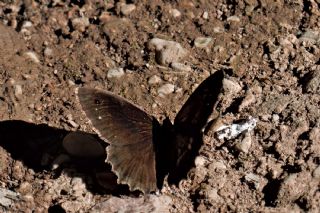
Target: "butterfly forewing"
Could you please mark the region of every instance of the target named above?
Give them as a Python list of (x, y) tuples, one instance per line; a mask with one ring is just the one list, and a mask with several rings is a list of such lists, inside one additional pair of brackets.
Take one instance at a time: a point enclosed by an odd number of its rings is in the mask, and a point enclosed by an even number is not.
[(169, 181), (172, 182), (177, 183), (177, 181), (186, 176), (190, 168), (194, 166), (194, 161), (203, 142), (202, 137), (202, 130), (205, 126), (210, 115), (213, 111), (222, 87), (223, 71), (217, 71), (201, 83), (198, 87), (191, 95), (178, 113), (174, 121), (175, 138), (173, 144), (175, 152), (174, 152), (176, 168), (169, 175)]
[(206, 123), (208, 118), (213, 111), (213, 105), (217, 102), (222, 86), (223, 75), (223, 71), (219, 70), (209, 77), (202, 82), (191, 95), (178, 113), (174, 121), (174, 125), (178, 128), (182, 128), (183, 129), (199, 131), (204, 127)]
[(153, 141), (153, 118), (144, 111), (122, 98), (111, 93), (99, 90), (86, 88), (79, 88), (77, 91), (78, 98), (84, 112), (91, 122), (95, 130), (99, 135), (103, 139), (111, 145), (107, 147), (107, 160), (111, 165), (113, 171), (117, 174), (119, 183), (128, 184), (131, 190), (139, 189), (144, 192), (156, 191), (156, 179), (155, 156)]

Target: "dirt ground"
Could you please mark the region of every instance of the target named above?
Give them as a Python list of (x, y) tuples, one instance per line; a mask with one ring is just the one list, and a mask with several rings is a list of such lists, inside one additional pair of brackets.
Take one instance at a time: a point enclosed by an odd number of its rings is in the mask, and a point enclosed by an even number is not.
[[(77, 1), (67, 0), (41, 1), (25, 0), (17, 1), (5, 0), (0, 2), (0, 212), (320, 212), (320, 19), (320, 2), (316, 0), (276, 1), (266, 0), (168, 1), (164, 0), (148, 1)], [(86, 156), (92, 147), (98, 149), (105, 148), (107, 144), (99, 140), (76, 100), (74, 88), (81, 87), (98, 88), (110, 91), (130, 100), (161, 121), (167, 116), (173, 121), (183, 104), (201, 82), (217, 70), (224, 70), (223, 88), (215, 111), (220, 114), (219, 123), (230, 124), (251, 117), (258, 120), (255, 128), (232, 139), (218, 140), (213, 127), (203, 135), (204, 142), (193, 168), (186, 179), (181, 180), (177, 186), (165, 184), (158, 192), (145, 195), (138, 192), (129, 192), (126, 186), (116, 184), (116, 177), (105, 162), (105, 154)], [(96, 146), (87, 145), (87, 150), (78, 151), (63, 145), (63, 138), (70, 133), (80, 131), (96, 140)]]

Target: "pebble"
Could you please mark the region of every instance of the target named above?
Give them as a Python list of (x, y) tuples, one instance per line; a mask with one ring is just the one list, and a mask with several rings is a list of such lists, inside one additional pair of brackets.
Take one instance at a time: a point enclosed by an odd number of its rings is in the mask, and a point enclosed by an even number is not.
[(21, 96), (23, 92), (22, 91), (22, 86), (18, 84), (14, 85), (15, 92), (14, 93), (16, 98), (20, 98), (20, 96)]
[(170, 11), (173, 17), (176, 18), (181, 16), (181, 12), (180, 11), (176, 9), (173, 9)]
[(126, 16), (127, 15), (128, 15), (137, 8), (136, 7), (134, 4), (123, 4), (120, 6), (120, 10), (122, 14)]
[(53, 55), (53, 50), (51, 48), (47, 47), (46, 47), (44, 51), (44, 56), (48, 57)]
[(158, 38), (154, 38), (149, 41), (149, 46), (154, 47), (155, 47), (156, 51), (156, 61), (161, 65), (166, 65), (170, 64), (174, 62), (178, 62), (182, 59), (187, 56), (188, 52), (187, 50), (182, 47), (179, 43), (172, 41), (165, 40)]
[(71, 21), (72, 23), (73, 28), (78, 31), (80, 32), (84, 32), (87, 26), (89, 26), (90, 22), (89, 23), (89, 18), (85, 17), (81, 17), (79, 18), (75, 18)]
[(34, 52), (30, 51), (29, 51), (25, 53), (26, 56), (34, 62), (36, 63), (40, 63), (40, 61), (38, 57)]
[(320, 180), (320, 164), (312, 173), (313, 177)]
[(235, 81), (225, 78), (223, 80), (223, 89), (228, 93), (232, 94), (236, 94), (241, 91), (242, 87)]
[(220, 27), (214, 27), (213, 30), (214, 33), (223, 33), (225, 31), (224, 28)]
[(188, 65), (182, 64), (184, 63), (173, 62), (172, 64), (171, 62), (171, 66), (174, 70), (178, 71), (191, 72), (192, 70), (192, 68)]
[(320, 33), (317, 31), (311, 30), (307, 30), (307, 31), (303, 33), (299, 39), (301, 41), (303, 41), (313, 43), (320, 42)]
[(258, 175), (251, 173), (247, 174), (246, 174), (244, 178), (245, 178), (246, 181), (253, 183), (256, 189), (258, 189), (260, 184), (260, 177)]
[(165, 84), (158, 88), (158, 92), (159, 96), (163, 96), (162, 97), (166, 95), (170, 94), (174, 92), (175, 86), (172, 84), (169, 83)]
[(227, 21), (238, 22), (240, 22), (240, 18), (237, 16), (231, 16), (227, 18)]
[(67, 135), (63, 140), (63, 146), (64, 148), (70, 155), (78, 157), (97, 157), (102, 156), (105, 152), (104, 148), (102, 146), (97, 140), (95, 137), (86, 133), (76, 132), (72, 132)]
[(152, 85), (153, 84), (157, 84), (161, 82), (162, 81), (160, 77), (156, 75), (153, 75), (153, 76), (149, 78), (148, 83), (148, 84)]
[(202, 15), (203, 20), (204, 19), (208, 19), (209, 17), (209, 15), (207, 11), (205, 11)]
[(235, 147), (238, 151), (246, 153), (248, 153), (252, 143), (251, 135), (248, 131), (246, 134), (245, 132), (245, 137), (243, 138), (241, 142), (237, 143)]
[(112, 68), (114, 69), (110, 69), (107, 74), (107, 78), (109, 79), (114, 78), (119, 78), (123, 76), (124, 75), (124, 71), (123, 68)]
[(33, 26), (32, 22), (28, 21), (24, 21), (26, 22), (23, 22), (22, 28), (26, 28), (31, 27)]
[(195, 166), (198, 167), (202, 167), (206, 164), (207, 160), (203, 157), (201, 156), (197, 156), (195, 160)]
[(246, 94), (245, 98), (244, 98), (239, 106), (239, 111), (241, 111), (252, 104), (256, 102), (256, 99), (254, 94), (250, 91), (249, 90)]
[(20, 196), (19, 193), (17, 193), (13, 191), (2, 188), (0, 188), (0, 205), (3, 206), (8, 207), (12, 205), (14, 201), (18, 200)]
[(222, 162), (221, 161), (217, 161), (212, 163), (208, 166), (208, 169), (213, 171), (214, 170), (218, 169), (219, 170), (225, 170), (227, 169), (226, 165)]
[(204, 48), (208, 47), (212, 40), (212, 38), (210, 37), (197, 37), (194, 41), (194, 46), (198, 48)]

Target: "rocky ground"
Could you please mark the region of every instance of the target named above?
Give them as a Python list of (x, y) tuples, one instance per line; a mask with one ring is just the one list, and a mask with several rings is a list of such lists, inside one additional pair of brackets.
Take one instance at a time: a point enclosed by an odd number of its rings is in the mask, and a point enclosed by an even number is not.
[[(320, 206), (320, 39), (320, 4), (318, 0), (275, 1), (261, 0), (229, 1), (225, 0), (211, 1), (98, 1), (35, 1), (31, 0), (11, 1), (0, 1), (0, 208), (1, 212), (199, 212), (320, 212)], [(217, 70), (224, 70), (223, 90), (215, 111), (220, 114), (219, 122), (204, 134), (204, 144), (187, 179), (182, 179), (177, 186), (166, 184), (159, 192), (143, 196), (140, 192), (130, 193), (127, 188), (116, 184), (116, 178), (106, 163), (104, 149), (107, 144), (98, 139), (76, 100), (74, 88), (81, 87), (99, 88), (110, 91), (129, 100), (160, 120), (167, 116), (173, 120), (183, 104), (201, 82)], [(252, 117), (258, 121), (253, 129), (231, 139), (218, 139), (214, 130), (223, 124), (228, 125)], [(81, 132), (96, 146), (85, 144), (87, 153), (76, 149), (75, 145), (62, 143), (65, 136), (73, 132)]]

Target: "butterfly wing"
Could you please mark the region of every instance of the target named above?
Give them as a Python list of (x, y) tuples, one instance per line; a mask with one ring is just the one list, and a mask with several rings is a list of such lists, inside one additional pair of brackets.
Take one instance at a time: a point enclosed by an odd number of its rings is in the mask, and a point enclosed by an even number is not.
[(223, 71), (217, 71), (201, 83), (191, 95), (178, 113), (174, 121), (175, 139), (174, 137), (175, 153), (175, 161), (176, 167), (169, 176), (169, 181), (176, 183), (182, 178), (186, 176), (191, 167), (194, 166), (194, 161), (202, 144), (202, 130), (205, 126), (209, 117), (213, 111), (215, 103), (217, 102), (222, 87)]
[(188, 129), (192, 131), (198, 131), (202, 129), (205, 125), (209, 116), (213, 111), (213, 107), (217, 100), (221, 90), (222, 86), (223, 75), (223, 71), (219, 70), (210, 76), (201, 83), (191, 95), (178, 113), (174, 121), (175, 126), (179, 129)]
[(140, 190), (146, 193), (157, 189), (156, 184), (155, 152), (153, 142), (153, 118), (144, 111), (124, 99), (109, 92), (94, 89), (84, 88), (79, 88), (77, 91), (77, 96), (83, 110), (93, 125), (94, 129), (101, 138), (110, 144), (107, 148), (107, 161), (111, 164), (113, 172), (118, 176), (118, 182), (124, 184), (128, 184), (131, 190)]

